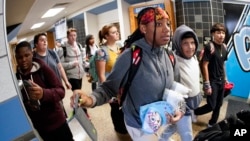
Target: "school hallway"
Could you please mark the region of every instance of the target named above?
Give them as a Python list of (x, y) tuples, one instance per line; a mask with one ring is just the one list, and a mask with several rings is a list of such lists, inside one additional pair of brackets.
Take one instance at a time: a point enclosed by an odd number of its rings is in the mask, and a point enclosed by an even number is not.
[[(88, 110), (91, 120), (95, 127), (97, 131), (98, 139), (98, 141), (131, 141), (130, 137), (129, 136), (117, 134), (114, 130), (110, 115), (110, 107), (109, 104), (107, 104), (93, 108), (89, 108)], [(69, 124), (72, 131), (73, 132), (75, 141), (91, 141), (91, 140), (86, 133), (82, 128), (79, 123), (75, 120), (72, 120)], [(208, 121), (210, 117), (211, 113), (200, 116), (198, 116), (197, 121), (198, 122), (193, 124), (193, 130), (194, 136), (201, 130), (206, 128), (207, 126)], [(72, 108), (70, 108), (70, 96), (72, 95), (72, 91), (71, 90), (67, 90), (66, 95), (63, 101), (65, 106), (66, 112), (69, 114), (72, 110)], [(230, 96), (224, 100), (223, 105), (221, 109), (219, 120), (219, 121), (224, 119), (226, 115), (228, 102), (228, 99), (236, 99)], [(86, 77), (84, 77), (83, 80), (83, 86), (82, 88), (88, 93), (92, 92), (91, 91), (91, 84), (88, 82)], [(179, 136), (175, 133), (172, 137), (172, 139), (176, 141), (180, 141), (180, 140)], [(201, 105), (206, 103), (205, 98), (204, 98), (201, 104)]]

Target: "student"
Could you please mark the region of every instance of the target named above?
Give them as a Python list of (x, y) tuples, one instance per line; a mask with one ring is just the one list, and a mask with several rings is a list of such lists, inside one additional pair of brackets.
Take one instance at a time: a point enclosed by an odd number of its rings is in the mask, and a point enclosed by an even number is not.
[(91, 56), (95, 55), (95, 54), (99, 47), (95, 44), (95, 39), (93, 35), (92, 34), (88, 34), (90, 35), (87, 35), (85, 40), (86, 48), (86, 57), (88, 60)]
[[(170, 21), (168, 16), (163, 9), (159, 8), (148, 7), (139, 12), (138, 17), (138, 27), (135, 31), (126, 41), (126, 45), (129, 46), (138, 45), (142, 50), (142, 58), (140, 66), (131, 84), (122, 106), (122, 108), (124, 115), (125, 124), (129, 134), (134, 141), (158, 141), (160, 137), (155, 134), (148, 134), (142, 131), (142, 123), (139, 112), (140, 107), (150, 103), (154, 103), (158, 101), (162, 101), (164, 91), (170, 89), (174, 82), (174, 76), (173, 67), (164, 46), (170, 41)], [(118, 58), (111, 72), (104, 82), (95, 90), (93, 91), (91, 95), (87, 95), (83, 90), (75, 90), (73, 95), (71, 98), (71, 105), (73, 105), (75, 95), (79, 94), (82, 100), (79, 104), (84, 107), (94, 107), (108, 102), (113, 97), (117, 96), (120, 85), (131, 65), (131, 48), (124, 51)], [(179, 109), (175, 111), (174, 116), (164, 116), (163, 118), (168, 120), (171, 123), (175, 123), (182, 117), (185, 112)], [(168, 137), (161, 139), (165, 141), (168, 140)]]
[[(82, 46), (76, 41), (77, 37), (77, 30), (74, 28), (69, 28), (67, 31), (67, 41), (64, 45), (66, 48), (66, 53), (65, 57), (63, 56), (61, 60), (63, 66), (66, 72), (67, 78), (68, 76), (69, 81), (72, 86), (72, 91), (76, 89), (81, 89), (82, 85), (82, 78), (84, 74), (84, 61), (83, 57)], [(64, 53), (62, 49), (60, 54), (62, 54)]]
[(55, 43), (55, 47), (53, 49), (57, 54), (59, 57), (60, 58), (59, 54), (59, 50), (61, 50), (62, 46), (59, 40), (56, 40)]
[[(110, 24), (103, 26), (101, 30), (99, 32), (99, 41), (100, 49), (97, 50), (95, 59), (96, 61), (96, 67), (98, 78), (99, 83), (102, 84), (106, 79), (106, 78), (110, 73), (120, 53), (120, 51), (121, 45), (116, 42), (119, 40), (119, 33), (117, 27), (113, 24)], [(124, 122), (124, 118), (122, 110), (118, 107), (120, 107), (115, 97), (114, 96), (110, 102), (111, 110), (111, 117), (114, 127), (115, 131), (122, 134), (127, 134), (127, 131)]]
[(197, 115), (202, 115), (208, 113), (212, 111), (212, 115), (211, 118), (208, 123), (208, 128), (216, 123), (217, 123), (218, 118), (220, 113), (220, 109), (222, 105), (223, 101), (224, 93), (224, 84), (228, 82), (226, 77), (225, 64), (224, 62), (227, 60), (227, 51), (223, 44), (225, 37), (225, 35), (226, 29), (224, 25), (220, 23), (215, 23), (212, 27), (210, 31), (213, 40), (212, 41), (214, 48), (212, 49), (210, 45), (211, 44), (207, 44), (204, 49), (204, 54), (202, 60), (202, 64), (203, 86), (204, 92), (207, 96), (207, 104), (203, 105), (203, 106), (196, 109), (195, 108), (194, 114)]
[(108, 76), (112, 69), (120, 52), (121, 44), (118, 44), (119, 37), (119, 33), (117, 28), (114, 24), (110, 24), (102, 27), (102, 28), (99, 32), (99, 38), (100, 44), (99, 42), (100, 48), (101, 49), (97, 50), (97, 55), (96, 62), (97, 72), (100, 83), (104, 82), (106, 80), (106, 76)]
[[(85, 58), (84, 58), (86, 54), (83, 49), (81, 44), (76, 41), (77, 37), (77, 30), (74, 28), (69, 28), (67, 31), (67, 42), (62, 46), (65, 46), (65, 58), (64, 56), (64, 52), (62, 49), (60, 53), (59, 53), (62, 57), (61, 59), (62, 65), (65, 70), (67, 77), (72, 87), (71, 90), (73, 91), (77, 89), (81, 89), (82, 87), (82, 79), (84, 74), (84, 70)], [(89, 118), (88, 112), (87, 114), (87, 109), (84, 109), (84, 110)]]
[(27, 80), (30, 86), (25, 86), (22, 90), (22, 98), (27, 112), (35, 128), (38, 132), (41, 137), (44, 141), (53, 141), (57, 140), (64, 141), (73, 141), (73, 136), (67, 123), (65, 115), (63, 110), (61, 107), (60, 102), (64, 98), (65, 94), (65, 90), (61, 82), (53, 71), (41, 60), (33, 57), (31, 46), (27, 41), (24, 41), (19, 43), (16, 47), (15, 51), (17, 64), (17, 71), (16, 75), (17, 79), (24, 81)]
[[(33, 56), (44, 61), (46, 65), (47, 65), (54, 71), (56, 75), (59, 79), (59, 80), (63, 80), (68, 90), (69, 89), (72, 87), (70, 83), (69, 82), (63, 67), (59, 59), (57, 54), (54, 50), (48, 49), (47, 33), (39, 33), (34, 36), (34, 46), (36, 49), (37, 50), (33, 51)], [(61, 101), (61, 105), (64, 110), (66, 116), (67, 118), (67, 114), (63, 104), (63, 101)]]
[(38, 58), (44, 61), (56, 74), (61, 81), (61, 78), (64, 82), (67, 88), (67, 89), (71, 89), (72, 86), (71, 85), (69, 82), (64, 69), (59, 58), (58, 57), (57, 53), (55, 51), (48, 49), (47, 33), (39, 33), (34, 36), (34, 48), (36, 48), (36, 50), (34, 52), (34, 57)]
[(173, 37), (173, 48), (175, 48), (180, 71), (180, 83), (187, 87), (191, 89), (192, 91), (186, 100), (187, 108), (186, 107), (186, 112), (183, 118), (177, 122), (177, 131), (181, 137), (181, 141), (192, 141), (193, 139), (192, 123), (191, 118), (191, 110), (193, 110), (198, 107), (202, 99), (202, 97), (200, 89), (200, 75), (199, 64), (196, 56), (196, 52), (198, 48), (199, 42), (198, 44), (198, 39), (196, 33), (189, 27), (185, 25), (180, 25), (175, 31)]
[[(87, 35), (85, 40), (86, 48), (86, 60), (90, 60), (90, 59), (94, 54), (95, 56), (95, 54), (99, 47), (95, 44), (95, 40), (93, 35), (92, 34), (88, 34), (90, 35)], [(92, 90), (96, 89), (97, 83), (98, 82), (91, 82), (91, 80), (88, 80), (92, 83), (91, 84)], [(89, 68), (87, 68), (86, 72), (89, 72)], [(89, 78), (91, 79), (91, 77)]]

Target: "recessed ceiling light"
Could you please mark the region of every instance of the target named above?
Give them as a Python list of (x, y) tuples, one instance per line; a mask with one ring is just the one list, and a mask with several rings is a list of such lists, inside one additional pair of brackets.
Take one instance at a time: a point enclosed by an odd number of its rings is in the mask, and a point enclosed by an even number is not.
[(53, 8), (48, 10), (42, 17), (43, 18), (52, 17), (56, 15), (60, 12), (65, 9), (64, 7), (61, 7), (57, 8)]
[(46, 22), (40, 22), (42, 23), (37, 23), (32, 26), (31, 29), (35, 29), (40, 27)]

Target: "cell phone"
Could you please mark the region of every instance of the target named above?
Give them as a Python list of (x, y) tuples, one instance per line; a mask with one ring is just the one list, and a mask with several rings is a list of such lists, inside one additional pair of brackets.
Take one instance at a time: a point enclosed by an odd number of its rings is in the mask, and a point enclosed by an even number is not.
[[(33, 105), (33, 110), (40, 110), (40, 105), (41, 105), (39, 100), (31, 100), (29, 97), (30, 104)], [(28, 88), (33, 86), (30, 81), (26, 80), (23, 80), (23, 83), (26, 90), (28, 90)]]
[(31, 87), (32, 87), (32, 84), (27, 80), (23, 80), (23, 83), (26, 88)]

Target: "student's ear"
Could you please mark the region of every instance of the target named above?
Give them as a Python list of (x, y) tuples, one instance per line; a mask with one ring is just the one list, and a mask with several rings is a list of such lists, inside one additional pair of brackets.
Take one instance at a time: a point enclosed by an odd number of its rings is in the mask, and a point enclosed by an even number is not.
[(211, 39), (212, 37), (211, 41), (215, 40), (214, 39), (214, 33), (215, 32), (211, 33)]
[(140, 25), (140, 29), (141, 33), (146, 34), (146, 25)]

